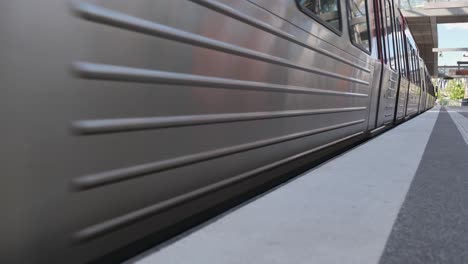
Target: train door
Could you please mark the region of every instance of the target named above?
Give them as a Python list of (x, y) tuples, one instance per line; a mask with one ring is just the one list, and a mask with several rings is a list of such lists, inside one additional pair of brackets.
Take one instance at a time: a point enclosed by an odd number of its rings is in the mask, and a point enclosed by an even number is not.
[(418, 66), (418, 54), (415, 48), (415, 44), (407, 37), (408, 56), (410, 71), (410, 82), (409, 86), (408, 93), (405, 118), (409, 118), (417, 114), (419, 105), (420, 95), (419, 73)]
[(427, 87), (426, 105), (426, 110), (431, 109), (429, 108), (433, 107), (435, 99), (435, 90), (433, 85), (430, 79), (429, 75), (427, 75), (426, 79), (427, 79), (426, 83), (428, 84)]
[(402, 16), (399, 12), (396, 18), (397, 37), (398, 55), (398, 61), (400, 68), (400, 81), (398, 87), (397, 97), (395, 111), (395, 115), (394, 122), (398, 123), (402, 122), (405, 116), (406, 112), (406, 103), (408, 94), (409, 82), (409, 71), (408, 58), (406, 46), (406, 40), (404, 32)]
[(381, 77), (378, 101), (378, 110), (376, 120), (376, 126), (379, 127), (392, 124), (395, 113), (395, 104), (397, 96), (398, 84), (399, 80), (398, 69), (396, 43), (396, 34), (393, 9), (393, 2), (389, 0), (379, 0), (375, 2), (378, 7), (377, 19), (380, 25), (380, 45), (382, 68), (381, 73)]
[(421, 94), (419, 104), (419, 108), (418, 113), (421, 113), (425, 111), (426, 104), (427, 86), (427, 79), (425, 78), (426, 74), (424, 63), (422, 59), (420, 58), (419, 57), (420, 66), (421, 86)]
[(369, 30), (374, 34), (371, 34), (371, 54), (373, 66), (373, 76), (371, 89), (371, 97), (369, 101), (370, 105), (369, 106), (368, 131), (372, 131), (376, 129), (377, 123), (378, 112), (380, 93), (381, 80), (382, 74), (382, 69), (384, 62), (384, 58), (385, 54), (383, 45), (382, 22), (380, 19), (380, 5), (379, 0), (373, 0), (368, 2), (369, 8), (369, 12), (371, 19), (369, 20), (371, 29)]
[(371, 79), (369, 83), (369, 93), (367, 117), (367, 131), (373, 131), (376, 127), (376, 115), (378, 106), (377, 102), (379, 93), (381, 70), (382, 64), (380, 60), (379, 47), (377, 47), (380, 43), (378, 38), (379, 34), (379, 22), (375, 20), (376, 16), (375, 15), (378, 11), (373, 1), (379, 1), (377, 0), (347, 0), (346, 4), (348, 19), (348, 30), (351, 44), (369, 55), (368, 57), (372, 71), (370, 75)]

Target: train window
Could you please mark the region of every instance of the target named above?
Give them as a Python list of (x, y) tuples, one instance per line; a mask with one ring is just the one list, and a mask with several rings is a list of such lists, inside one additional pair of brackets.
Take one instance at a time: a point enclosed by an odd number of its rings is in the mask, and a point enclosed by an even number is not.
[(418, 69), (418, 85), (421, 85), (422, 82), (421, 77), (421, 63), (419, 61), (419, 55), (416, 54), (416, 66)]
[(394, 48), (395, 46), (394, 52), (394, 56), (393, 61), (390, 62), (395, 66), (395, 69), (400, 70), (401, 70), (400, 59), (401, 50), (399, 44), (399, 31), (397, 21), (397, 15), (399, 15), (395, 12), (395, 8), (394, 3), (390, 1), (391, 8), (392, 22), (393, 28), (393, 32)]
[(412, 55), (411, 50), (407, 41), (406, 44), (407, 48), (406, 50), (407, 56), (406, 54), (407, 66), (407, 73), (408, 79), (411, 83), (412, 81), (412, 59), (411, 61)]
[[(425, 85), (425, 80), (424, 76), (421, 76), (421, 85), (423, 92), (427, 89), (425, 89), (426, 83)], [(425, 71), (422, 73), (425, 74)]]
[(386, 64), (388, 60), (388, 54), (387, 50), (388, 48), (387, 44), (385, 40), (386, 32), (386, 21), (384, 18), (382, 6), (382, 2), (380, 1), (377, 2), (379, 6), (378, 8), (379, 12), (378, 18), (379, 17), (381, 33), (381, 37), (380, 35), (382, 46), (383, 58), (382, 58), (384, 63)]
[(416, 55), (417, 71), (417, 84), (420, 85), (421, 85), (422, 81), (421, 80), (421, 71), (419, 57), (420, 56)]
[(387, 21), (387, 32), (388, 52), (389, 52), (388, 57), (389, 63), (391, 68), (394, 69), (396, 68), (395, 57), (396, 52), (395, 51), (396, 48), (394, 44), (394, 32), (393, 17), (391, 5), (390, 1), (386, 1), (388, 5), (386, 6), (385, 10)]
[(415, 57), (416, 73), (416, 84), (418, 84), (419, 86), (420, 82), (420, 76), (419, 61), (418, 57), (417, 52), (415, 52), (416, 56)]
[[(410, 60), (410, 67), (411, 71), (410, 69), (411, 82), (415, 83), (415, 74), (414, 57), (414, 51), (411, 45), (409, 46), (410, 48), (410, 55), (411, 53)], [(409, 44), (409, 41), (408, 42)]]
[(407, 41), (406, 35), (404, 31), (404, 28), (402, 28), (402, 34), (404, 37), (404, 44), (405, 53), (404, 62), (406, 66), (406, 75), (409, 81), (411, 81), (411, 52), (408, 40)]
[(410, 47), (409, 42), (407, 39), (408, 52), (408, 56), (409, 72), (409, 78), (410, 82), (413, 82), (413, 52), (411, 46)]
[(416, 79), (415, 72), (414, 55), (414, 51), (413, 47), (408, 43), (410, 43), (407, 39), (408, 46), (410, 50), (410, 55), (409, 59), (410, 65), (410, 79), (412, 83), (415, 83), (415, 77)]
[(405, 52), (404, 48), (403, 39), (402, 33), (401, 26), (399, 19), (397, 17), (396, 22), (396, 27), (397, 39), (399, 54), (398, 53), (399, 57), (400, 72), (403, 77), (406, 77), (406, 66), (404, 58), (405, 58)]
[(414, 71), (414, 83), (417, 83), (418, 77), (418, 71), (417, 62), (416, 55), (416, 51), (413, 47), (413, 55)]
[(387, 19), (388, 15), (388, 11), (386, 7), (385, 0), (381, 0), (381, 7), (382, 5), (381, 12), (381, 16), (383, 21), (382, 24), (384, 28), (382, 32), (383, 32), (383, 41), (385, 44), (387, 48), (386, 49), (386, 57), (385, 64), (389, 63), (390, 58), (389, 53), (390, 55), (390, 51), (389, 51), (391, 47), (389, 45), (389, 33), (390, 35), (388, 21)]
[(314, 18), (332, 30), (337, 33), (341, 33), (341, 20), (340, 11), (339, 0), (296, 0), (297, 3), (301, 10), (308, 15)]
[(370, 51), (370, 36), (368, 20), (367, 4), (367, 0), (348, 0), (348, 10), (350, 33), (350, 37), (353, 44), (367, 51)]

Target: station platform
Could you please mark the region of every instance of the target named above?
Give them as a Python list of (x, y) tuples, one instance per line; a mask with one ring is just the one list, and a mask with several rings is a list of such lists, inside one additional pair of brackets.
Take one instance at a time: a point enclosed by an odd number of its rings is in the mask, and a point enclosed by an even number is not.
[(462, 108), (434, 108), (393, 129), (346, 152), (276, 188), (225, 213), (207, 223), (128, 261), (127, 263), (204, 264), (237, 264), (244, 263), (267, 264), (286, 263), (355, 264), (394, 264), (468, 263), (468, 107)]

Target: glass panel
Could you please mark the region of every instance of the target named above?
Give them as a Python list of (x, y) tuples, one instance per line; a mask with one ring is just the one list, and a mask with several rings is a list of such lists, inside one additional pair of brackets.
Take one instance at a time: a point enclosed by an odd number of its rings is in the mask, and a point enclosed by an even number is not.
[(383, 48), (383, 60), (384, 64), (387, 64), (388, 58), (388, 46), (385, 40), (386, 36), (386, 21), (384, 13), (384, 9), (382, 9), (382, 5), (383, 0), (381, 1), (379, 1), (379, 17), (381, 26), (381, 41)]
[(404, 31), (403, 26), (401, 30), (403, 38), (404, 57), (403, 59), (405, 64), (406, 72), (406, 76), (410, 81), (411, 75), (410, 76), (411, 67), (410, 61), (411, 55), (409, 48), (409, 44), (406, 38), (406, 35)]
[(410, 72), (410, 81), (413, 83), (415, 83), (414, 66), (414, 52), (410, 44), (409, 40), (407, 40), (408, 47), (409, 51), (409, 60), (410, 68), (409, 66)]
[(413, 83), (416, 83), (416, 61), (415, 56), (416, 58), (413, 46), (411, 46), (411, 53), (412, 59), (411, 61), (413, 65), (412, 64), (413, 72), (411, 73), (413, 76)]
[(392, 13), (391, 4), (389, 1), (385, 1), (387, 2), (385, 13), (387, 18), (387, 34), (388, 50), (389, 54), (388, 59), (389, 57), (389, 63), (392, 69), (396, 69), (395, 55), (394, 36), (393, 31), (394, 33), (393, 18)]
[(400, 22), (398, 18), (397, 18), (396, 22), (397, 30), (398, 42), (400, 54), (399, 55), (400, 65), (401, 69), (401, 73), (403, 77), (407, 77), (407, 70), (406, 57), (404, 45), (404, 40), (402, 28)]
[(414, 74), (415, 84), (418, 84), (419, 72), (417, 58), (416, 52), (414, 49), (413, 53), (414, 51), (414, 68), (415, 66)]
[(301, 6), (303, 10), (322, 21), (327, 25), (337, 30), (341, 30), (341, 20), (339, 12), (339, 4), (338, 0), (298, 0), (299, 5)]
[(367, 50), (370, 50), (370, 46), (368, 24), (367, 8), (366, 4), (366, 0), (349, 0), (349, 10), (348, 15), (349, 13), (350, 36), (353, 43)]

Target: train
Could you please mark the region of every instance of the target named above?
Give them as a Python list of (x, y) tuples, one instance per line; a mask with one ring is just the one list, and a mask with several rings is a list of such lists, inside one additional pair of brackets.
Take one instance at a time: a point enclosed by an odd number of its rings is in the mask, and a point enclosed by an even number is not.
[(333, 155), (402, 123), (434, 106), (436, 93), (428, 70), (420, 56), (411, 32), (396, 2), (389, 0), (125, 0), (41, 0), (0, 1), (0, 66), (1, 168), (0, 201), (2, 210), (0, 263), (101, 263), (122, 261), (197, 225), (263, 191), (289, 179)]

